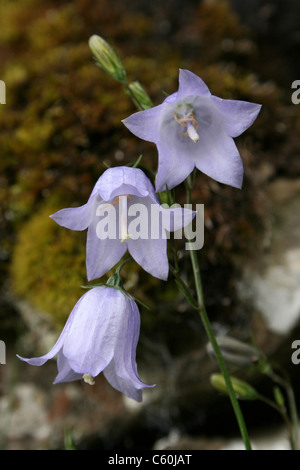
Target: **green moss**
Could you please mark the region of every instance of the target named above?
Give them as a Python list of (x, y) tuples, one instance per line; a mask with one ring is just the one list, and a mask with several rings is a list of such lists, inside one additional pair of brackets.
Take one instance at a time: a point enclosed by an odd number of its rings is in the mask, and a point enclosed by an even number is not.
[(75, 304), (83, 292), (80, 286), (86, 283), (85, 266), (85, 233), (70, 231), (58, 226), (49, 216), (58, 209), (50, 204), (45, 204), (19, 231), (11, 266), (11, 276), (15, 292), (30, 301), (38, 308), (51, 314), (58, 323), (64, 322)]

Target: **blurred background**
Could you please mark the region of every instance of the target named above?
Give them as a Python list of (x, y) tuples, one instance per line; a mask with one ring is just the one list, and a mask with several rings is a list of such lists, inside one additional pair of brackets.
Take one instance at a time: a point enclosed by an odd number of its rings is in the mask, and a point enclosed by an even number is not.
[[(88, 44), (90, 35), (99, 34), (115, 47), (122, 59), (130, 81), (139, 79), (156, 105), (178, 88), (178, 68), (187, 68), (204, 80), (214, 95), (260, 103), (264, 106), (254, 125), (236, 140), (246, 169), (242, 191), (219, 184), (199, 172), (192, 200), (205, 205), (205, 244), (199, 254), (207, 309), (216, 334), (229, 335), (249, 343), (254, 338), (257, 345), (289, 374), (298, 401), (300, 397), (300, 367), (291, 362), (291, 342), (299, 338), (300, 290), (299, 204), (300, 200), (300, 106), (292, 103), (292, 83), (299, 78), (300, 12), (297, 0), (219, 0), (203, 0), (151, 2), (143, 0), (74, 0), (70, 1), (30, 0), (0, 0), (0, 79), (6, 83), (6, 104), (0, 104), (0, 339), (6, 343), (6, 364), (0, 364), (0, 449), (63, 449), (69, 436), (77, 449), (218, 449), (240, 436), (229, 400), (210, 386), (210, 375), (219, 369), (206, 351), (206, 337), (199, 319), (179, 291), (171, 275), (167, 284), (150, 277), (132, 262), (125, 269), (127, 290), (150, 306), (150, 311), (141, 308), (141, 334), (137, 354), (139, 374), (145, 382), (157, 384), (155, 389), (146, 390), (142, 404), (136, 404), (110, 387), (101, 374), (93, 387), (77, 382), (52, 386), (56, 373), (56, 361), (50, 361), (42, 367), (32, 367), (16, 359), (16, 353), (26, 357), (42, 355), (52, 347), (74, 305), (83, 292), (80, 286), (86, 284), (85, 257), (86, 233), (72, 232), (57, 226), (48, 216), (56, 210), (85, 203), (95, 183), (106, 167), (127, 164), (143, 153), (143, 164), (154, 170), (158, 167), (156, 147), (134, 137), (120, 121), (136, 110), (121, 86), (95, 65)], [(241, 403), (251, 436), (268, 437), (273, 429), (281, 430), (282, 419), (276, 411), (257, 401)], [(244, 370), (236, 371), (268, 396), (272, 395), (272, 384), (268, 378)], [(192, 282), (187, 253), (179, 245), (178, 254), (182, 272), (187, 282)], [(184, 188), (177, 187), (177, 201), (184, 203)]]

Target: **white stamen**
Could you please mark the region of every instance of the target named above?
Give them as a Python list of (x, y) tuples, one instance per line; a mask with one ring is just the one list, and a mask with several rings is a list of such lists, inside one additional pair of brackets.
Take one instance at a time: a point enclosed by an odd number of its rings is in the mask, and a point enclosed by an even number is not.
[(83, 376), (83, 378), (84, 382), (90, 385), (94, 385), (95, 383), (94, 379), (92, 375), (88, 373), (84, 373)]
[(187, 133), (191, 140), (195, 142), (195, 143), (198, 142), (199, 138), (199, 136), (195, 128), (192, 123), (188, 122), (187, 123)]
[(120, 210), (120, 217), (121, 237), (121, 242), (123, 242), (129, 238), (130, 238), (130, 236), (127, 231), (127, 195), (121, 195), (123, 196), (119, 196)]

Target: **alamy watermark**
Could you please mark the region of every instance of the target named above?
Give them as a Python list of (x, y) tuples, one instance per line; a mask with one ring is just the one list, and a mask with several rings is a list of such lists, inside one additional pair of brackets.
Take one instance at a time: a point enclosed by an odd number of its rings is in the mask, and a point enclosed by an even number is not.
[(298, 365), (300, 362), (300, 340), (294, 340), (291, 346), (292, 349), (294, 349), (296, 350), (292, 353), (291, 358), (293, 364)]
[(295, 89), (291, 96), (291, 100), (293, 104), (298, 105), (300, 102), (300, 80), (294, 80), (291, 86), (292, 89)]
[(0, 80), (0, 104), (6, 104), (6, 86), (4, 81)]
[(128, 239), (134, 240), (165, 239), (170, 238), (172, 231), (174, 239), (186, 239), (185, 250), (198, 250), (202, 248), (204, 244), (204, 204), (196, 204), (196, 210), (193, 210), (192, 204), (186, 204), (182, 207), (178, 204), (169, 205), (147, 204), (138, 203), (132, 204), (128, 204), (129, 196), (125, 195), (123, 196), (118, 196), (113, 203), (107, 203), (103, 202), (96, 207), (96, 218), (97, 222), (95, 228), (97, 237), (101, 240), (109, 239), (114, 240), (119, 239), (122, 243)]
[(0, 340), (0, 364), (6, 364), (6, 346), (4, 341)]

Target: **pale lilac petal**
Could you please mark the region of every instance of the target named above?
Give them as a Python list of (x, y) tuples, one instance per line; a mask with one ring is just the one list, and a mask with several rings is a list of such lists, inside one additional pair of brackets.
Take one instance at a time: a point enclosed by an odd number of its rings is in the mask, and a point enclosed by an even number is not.
[(28, 358), (23, 357), (17, 354), (17, 357), (21, 360), (31, 365), (38, 366), (40, 366), (47, 362), (48, 360), (53, 358), (58, 352), (62, 345), (60, 341), (59, 344), (57, 342), (55, 345), (48, 353), (40, 357)]
[[(161, 207), (158, 203), (154, 203), (150, 197), (141, 199), (132, 197), (128, 209), (128, 230), (130, 237), (126, 241), (129, 252), (136, 262), (146, 271), (155, 277), (163, 280), (167, 280), (169, 267), (167, 253), (167, 235), (162, 224)], [(131, 229), (136, 216), (140, 225), (146, 224), (146, 227), (141, 227), (141, 233), (134, 233)], [(134, 209), (137, 202), (141, 207), (139, 209), (140, 215), (135, 215)], [(130, 220), (131, 213), (133, 216), (133, 221)]]
[(164, 208), (163, 205), (160, 209), (162, 216), (162, 224), (163, 228), (169, 232), (176, 231), (190, 224), (195, 216), (196, 212), (192, 210), (179, 207), (175, 208), (169, 207), (171, 208)]
[(83, 374), (74, 372), (71, 368), (68, 360), (64, 355), (62, 351), (63, 350), (60, 350), (57, 357), (57, 363), (58, 373), (53, 383), (55, 384), (64, 382), (68, 382), (82, 379)]
[(94, 288), (83, 295), (84, 299), (81, 305), (80, 315), (74, 317), (68, 334), (64, 341), (63, 352), (64, 356), (68, 359), (70, 366), (74, 372), (83, 374), (88, 373), (95, 377), (107, 366), (112, 359), (114, 354), (115, 345), (118, 340), (117, 334), (120, 317), (120, 313), (124, 309), (125, 297), (122, 293), (114, 289), (102, 286)]
[(116, 371), (115, 363), (113, 359), (104, 370), (103, 373), (106, 379), (110, 384), (115, 389), (138, 402), (142, 402), (142, 392), (140, 389), (136, 389), (130, 382), (118, 376)]
[[(243, 164), (236, 146), (232, 138), (228, 136), (220, 129), (212, 130), (200, 134), (201, 144), (199, 147), (199, 151), (193, 155), (195, 162), (197, 168), (210, 177), (221, 183), (230, 185), (240, 189), (242, 186), (244, 169), (243, 171)], [(219, 138), (215, 138), (217, 134)]]
[(257, 117), (261, 109), (261, 105), (259, 104), (243, 101), (226, 99), (222, 99), (216, 96), (212, 96), (213, 101), (217, 105), (220, 112), (221, 113), (225, 128), (229, 136), (236, 137), (243, 133), (247, 129), (251, 126)]
[(109, 201), (120, 195), (130, 194), (142, 197), (147, 197), (151, 188), (151, 183), (142, 170), (141, 169), (122, 166), (108, 169), (101, 175), (95, 186), (92, 194), (96, 192), (99, 194), (104, 201)]
[(178, 95), (177, 97), (179, 101), (183, 96), (195, 95), (210, 96), (211, 92), (205, 83), (200, 77), (189, 71), (185, 69), (180, 69), (179, 74), (179, 83)]
[(31, 365), (38, 366), (42, 365), (50, 359), (54, 357), (62, 348), (66, 337), (69, 331), (74, 317), (82, 301), (82, 296), (74, 307), (57, 341), (51, 350), (46, 354), (40, 357), (30, 358), (25, 358), (17, 355), (18, 358), (27, 363)]
[(153, 276), (163, 280), (167, 280), (168, 276), (169, 267), (168, 263), (167, 250), (167, 239), (139, 239), (135, 240), (129, 239), (127, 241), (128, 250), (131, 255), (136, 262), (147, 272)]
[(165, 142), (162, 138), (157, 145), (159, 157), (158, 169), (156, 179), (156, 191), (161, 192), (167, 189), (171, 189), (182, 183), (193, 170), (195, 166), (194, 161), (189, 155), (182, 154), (181, 150), (172, 139), (168, 139)]
[(123, 315), (123, 321), (119, 325), (120, 330), (119, 339), (116, 345), (114, 356), (114, 360), (116, 368), (117, 375), (122, 378), (131, 382), (136, 388), (151, 387), (140, 380), (137, 370), (136, 357), (136, 351), (140, 330), (140, 314), (136, 303), (128, 298), (125, 298), (126, 302), (126, 310)]
[(143, 111), (137, 112), (123, 120), (122, 121), (125, 126), (135, 135), (140, 138), (147, 141), (153, 142), (157, 142), (158, 130), (158, 125), (159, 117), (163, 104), (148, 109)]
[[(114, 237), (116, 234), (116, 238), (99, 239), (97, 233), (97, 224), (101, 222), (95, 215), (88, 229), (86, 247), (86, 259), (87, 277), (88, 281), (101, 277), (118, 263), (127, 251), (127, 244), (119, 239), (119, 222), (118, 224), (119, 214), (118, 205), (112, 207), (117, 210), (111, 212), (107, 217), (108, 228), (110, 237)], [(110, 228), (116, 226), (116, 232), (114, 235), (112, 228)]]
[(50, 216), (57, 224), (64, 227), (72, 230), (81, 231), (86, 229), (90, 223), (93, 215), (94, 206), (94, 202), (95, 198), (94, 197), (89, 200), (89, 202), (81, 206), (72, 208), (66, 208), (58, 211)]

